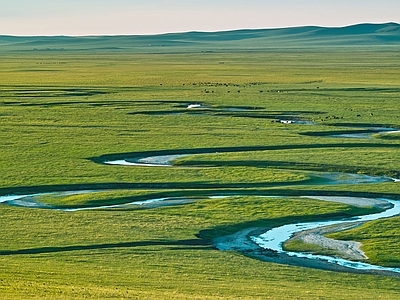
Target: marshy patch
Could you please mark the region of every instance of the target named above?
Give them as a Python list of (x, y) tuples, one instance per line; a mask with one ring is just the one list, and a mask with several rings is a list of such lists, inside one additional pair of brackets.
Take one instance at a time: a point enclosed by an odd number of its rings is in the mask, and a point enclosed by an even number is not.
[(392, 139), (397, 139), (396, 137), (400, 136), (400, 131), (394, 128), (387, 125), (379, 124), (361, 124), (345, 123), (341, 124), (340, 123), (336, 124), (331, 124), (328, 126), (346, 127), (350, 127), (354, 129), (348, 129), (328, 131), (312, 132), (308, 132), (300, 133), (301, 135), (312, 136), (330, 137), (345, 138), (358, 138), (362, 139), (369, 138), (382, 138), (389, 137), (386, 139), (391, 139), (391, 137), (395, 137)]
[(186, 115), (191, 116), (206, 116), (229, 117), (243, 118), (266, 119), (273, 123), (277, 123), (309, 125), (313, 125), (316, 123), (310, 120), (305, 116), (312, 115), (317, 115), (324, 114), (324, 112), (316, 111), (271, 111), (267, 110), (263, 107), (243, 106), (213, 106), (202, 103), (194, 102), (192, 103), (185, 103), (174, 106), (174, 109), (151, 110), (130, 112), (127, 114), (132, 115), (166, 116)]
[[(18, 86), (16, 87), (10, 87), (4, 88), (0, 90), (0, 97), (5, 98), (14, 98), (21, 99), (28, 98), (26, 99), (37, 98), (55, 98), (78, 97), (88, 97), (107, 94), (109, 93), (106, 89), (77, 88), (73, 87), (69, 88), (47, 87), (41, 87), (40, 89), (29, 87), (24, 87)], [(42, 105), (35, 103), (21, 103), (21, 105)], [(12, 103), (10, 100), (10, 104)]]
[(385, 140), (397, 141), (400, 140), (400, 130), (395, 130), (397, 131), (386, 132), (382, 132), (375, 135), (373, 136), (376, 138), (382, 139)]

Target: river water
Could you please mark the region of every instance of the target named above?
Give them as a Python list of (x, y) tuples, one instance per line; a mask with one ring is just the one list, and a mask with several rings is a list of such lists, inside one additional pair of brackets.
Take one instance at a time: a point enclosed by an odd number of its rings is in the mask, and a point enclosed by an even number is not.
[(391, 203), (393, 207), (382, 212), (378, 213), (361, 216), (349, 219), (350, 220), (341, 220), (317, 222), (312, 222), (289, 224), (274, 228), (258, 236), (252, 238), (252, 240), (264, 249), (268, 249), (289, 255), (295, 257), (321, 260), (351, 268), (363, 270), (363, 269), (374, 270), (388, 271), (400, 273), (400, 268), (394, 268), (378, 266), (360, 262), (352, 261), (335, 257), (298, 252), (285, 251), (282, 247), (284, 242), (290, 239), (295, 233), (307, 230), (334, 225), (341, 224), (370, 221), (395, 216), (400, 214), (400, 201), (395, 201), (387, 199), (382, 199), (380, 198), (376, 200), (382, 200)]
[[(332, 263), (356, 269), (381, 270), (400, 273), (400, 268), (389, 268), (327, 256), (315, 255), (305, 253), (284, 251), (281, 247), (285, 241), (291, 238), (294, 233), (315, 228), (343, 223), (358, 222), (363, 222), (391, 217), (400, 214), (400, 202), (387, 199), (371, 199), (369, 200), (385, 201), (391, 203), (393, 207), (382, 212), (353, 218), (349, 220), (317, 222), (311, 222), (285, 225), (270, 230), (257, 237), (251, 237), (262, 248), (269, 249), (295, 257), (322, 260)], [(182, 204), (196, 201), (183, 198), (159, 198), (114, 205), (90, 207), (64, 208), (57, 208), (41, 203), (36, 199), (44, 194), (30, 194), (28, 195), (14, 195), (0, 196), (0, 203), (30, 208), (55, 209), (66, 211), (71, 211), (120, 208), (125, 206), (138, 205), (144, 206), (149, 205), (162, 206), (164, 202), (168, 205)], [(354, 174), (330, 173), (318, 173), (317, 177), (323, 178), (327, 180), (324, 184), (363, 184), (394, 181), (398, 181), (388, 178)], [(161, 167), (172, 167), (172, 161), (178, 158), (190, 155), (191, 154), (176, 154), (172, 155), (154, 156), (133, 159), (117, 160), (104, 162), (105, 164), (114, 165), (134, 166)], [(94, 193), (94, 190), (86, 191), (77, 191), (46, 193), (59, 195), (64, 194)], [(208, 198), (216, 199), (227, 196), (217, 194)], [(329, 201), (335, 201), (334, 197)]]

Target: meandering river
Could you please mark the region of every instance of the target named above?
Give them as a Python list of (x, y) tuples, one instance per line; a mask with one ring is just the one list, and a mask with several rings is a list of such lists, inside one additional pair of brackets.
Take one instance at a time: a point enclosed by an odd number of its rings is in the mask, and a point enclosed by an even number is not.
[[(400, 273), (400, 268), (391, 268), (373, 265), (361, 262), (357, 262), (333, 257), (286, 251), (282, 249), (283, 243), (289, 239), (297, 232), (325, 226), (343, 223), (358, 222), (363, 222), (400, 215), (400, 201), (379, 198), (375, 199), (361, 200), (353, 197), (353, 201), (375, 201), (386, 202), (391, 207), (382, 212), (361, 216), (347, 220), (339, 220), (320, 222), (311, 222), (294, 224), (290, 224), (274, 228), (258, 236), (251, 237), (260, 247), (287, 254), (288, 256), (317, 260), (321, 260), (347, 267), (362, 270), (379, 270)], [(154, 207), (189, 203), (195, 200), (182, 197), (178, 198), (159, 198), (114, 205), (105, 205), (93, 207), (59, 208), (44, 204), (39, 201), (40, 197), (45, 194), (70, 194), (93, 193), (98, 192), (95, 190), (79, 190), (75, 191), (29, 194), (25, 195), (14, 195), (0, 196), (0, 203), (5, 204), (30, 208), (53, 209), (68, 211), (90, 210), (97, 209), (109, 209), (135, 205)], [(103, 162), (104, 164), (113, 165), (153, 167), (172, 167), (173, 160), (190, 154), (178, 154), (152, 156), (136, 158), (130, 158), (115, 160), (108, 160)], [(355, 174), (329, 173), (319, 173), (315, 175), (326, 180), (319, 184), (361, 184), (397, 181), (386, 177), (379, 177)], [(227, 197), (226, 195), (213, 195), (208, 198), (214, 198)], [(329, 201), (340, 201), (338, 197), (330, 197)]]

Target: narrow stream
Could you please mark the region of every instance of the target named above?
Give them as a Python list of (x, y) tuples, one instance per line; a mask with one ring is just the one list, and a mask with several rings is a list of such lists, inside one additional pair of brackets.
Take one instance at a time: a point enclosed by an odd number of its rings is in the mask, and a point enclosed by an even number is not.
[[(126, 203), (110, 205), (89, 206), (85, 207), (71, 207), (65, 208), (52, 206), (41, 202), (37, 198), (44, 195), (53, 195), (56, 197), (62, 196), (66, 192), (51, 192), (53, 193), (32, 194), (22, 195), (0, 196), (0, 203), (12, 206), (30, 208), (48, 209), (55, 210), (72, 212), (76, 211), (91, 210), (110, 209), (117, 208), (123, 208), (131, 206), (142, 206), (144, 207), (173, 205), (189, 203), (195, 201), (187, 198), (168, 197), (151, 199), (140, 201), (135, 201)], [(86, 191), (69, 191), (68, 194), (71, 195), (84, 194), (100, 192), (104, 192), (105, 190), (90, 190)]]

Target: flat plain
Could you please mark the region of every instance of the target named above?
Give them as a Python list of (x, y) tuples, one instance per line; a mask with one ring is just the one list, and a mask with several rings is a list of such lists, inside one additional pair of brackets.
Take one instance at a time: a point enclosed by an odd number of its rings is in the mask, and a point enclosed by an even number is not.
[[(1, 169), (0, 196), (43, 193), (40, 201), (58, 209), (31, 208), (0, 204), (0, 291), (2, 299), (328, 299), (399, 299), (400, 282), (398, 277), (322, 270), (260, 261), (235, 251), (220, 251), (214, 247), (213, 239), (252, 227), (268, 228), (294, 222), (350, 217), (375, 211), (372, 207), (362, 208), (339, 203), (314, 200), (301, 196), (320, 195), (357, 196), (400, 200), (400, 182), (329, 184), (318, 178), (318, 174), (344, 173), (400, 179), (400, 134), (383, 132), (380, 128), (399, 130), (400, 66), (399, 45), (318, 47), (314, 45), (263, 47), (261, 43), (249, 48), (242, 42), (236, 46), (209, 43), (198, 50), (192, 43), (187, 49), (183, 45), (134, 50), (107, 46), (93, 50), (71, 49), (51, 50), (12, 47), (3, 49), (0, 59), (0, 165)], [(361, 227), (334, 234), (335, 238), (360, 241), (370, 263), (398, 268), (400, 264), (400, 217), (364, 223)], [(108, 160), (171, 154), (189, 154), (177, 159), (172, 167), (134, 167), (103, 164)], [(66, 211), (62, 208), (86, 208), (127, 203), (163, 197), (188, 198), (187, 204), (144, 208), (133, 206), (105, 209)], [(54, 192), (85, 191), (99, 190), (95, 193), (54, 195)]]

